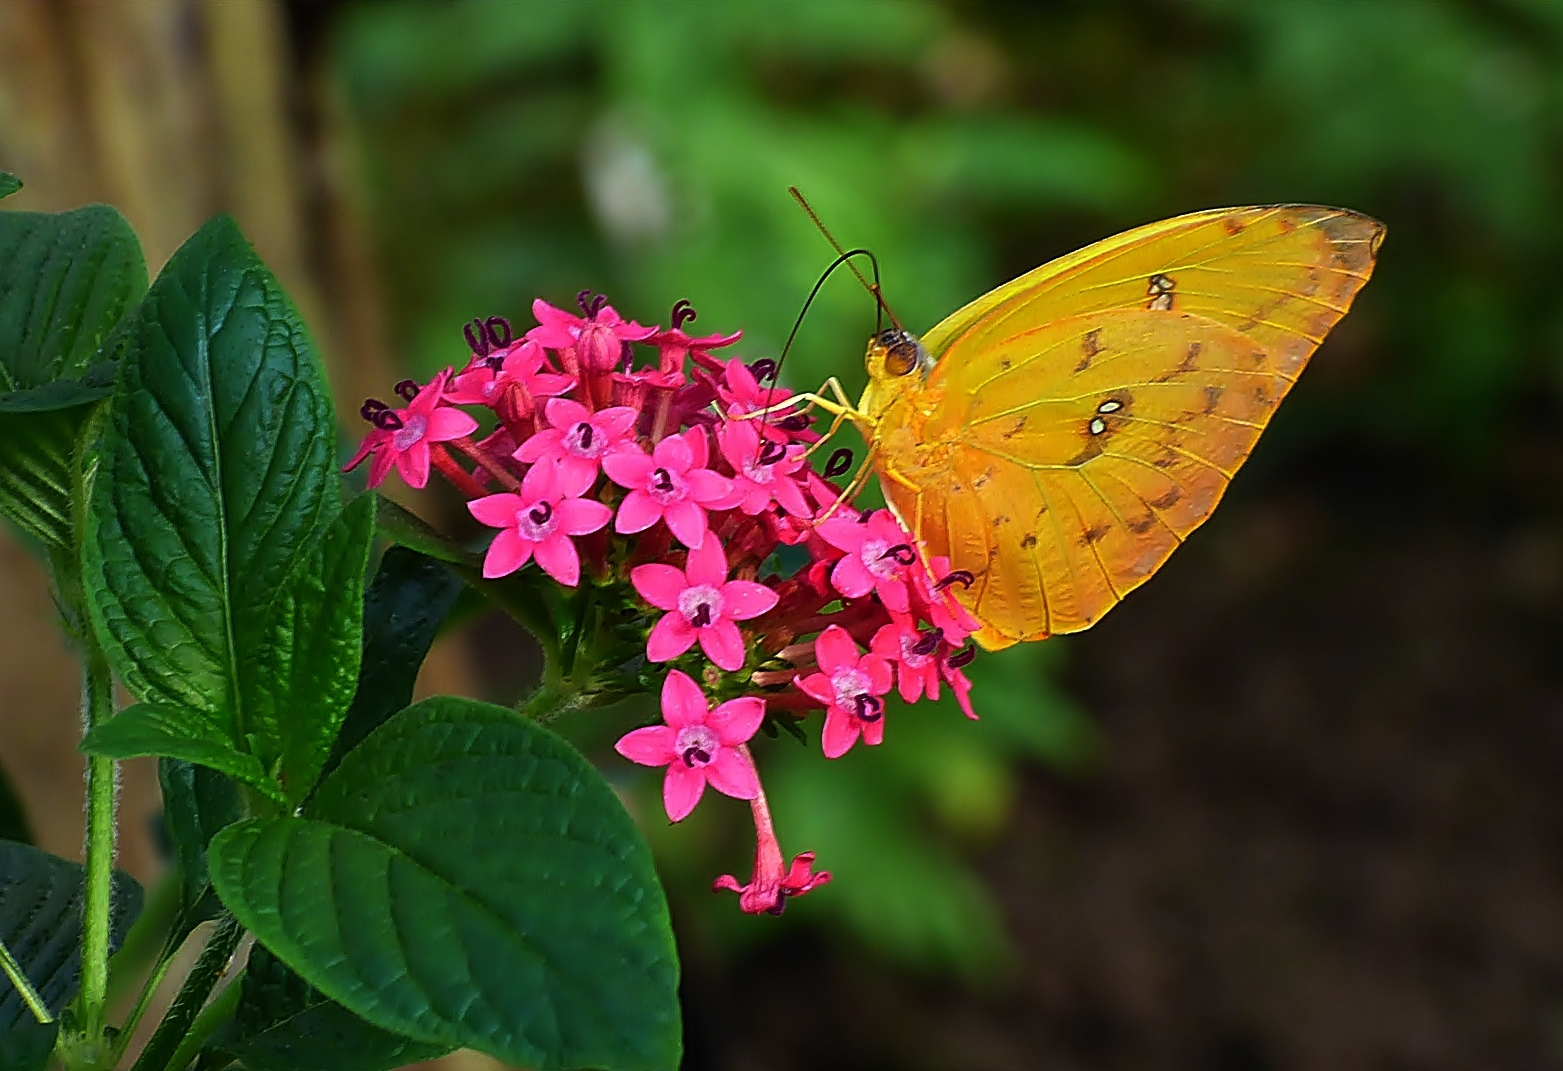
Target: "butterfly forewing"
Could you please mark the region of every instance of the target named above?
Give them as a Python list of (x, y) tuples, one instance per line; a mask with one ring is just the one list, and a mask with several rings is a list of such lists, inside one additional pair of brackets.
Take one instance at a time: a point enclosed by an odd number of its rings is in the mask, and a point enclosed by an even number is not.
[(911, 390), (936, 404), (904, 408), (927, 414), (914, 435), (884, 434), (878, 463), (899, 477), (885, 482), (888, 496), (934, 555), (948, 554), (953, 568), (970, 571), (977, 580), (961, 597), (986, 626), (978, 639), (990, 648), (1086, 628), (1157, 568), (1210, 513), (1309, 356), (1366, 280), (1383, 227), (1365, 217), (1322, 207), (1286, 207), (1205, 213), (1143, 228), (1050, 264), (970, 305), (929, 334), (939, 361), (927, 383)]

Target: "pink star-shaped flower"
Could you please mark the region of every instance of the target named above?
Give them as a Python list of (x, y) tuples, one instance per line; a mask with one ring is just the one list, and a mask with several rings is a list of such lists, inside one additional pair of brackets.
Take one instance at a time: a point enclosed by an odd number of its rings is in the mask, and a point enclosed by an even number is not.
[(940, 693), (940, 658), (943, 634), (936, 628), (921, 632), (912, 618), (893, 614), (893, 620), (876, 631), (869, 646), (872, 652), (895, 666), (899, 695), (908, 703), (917, 702), (925, 693), (930, 700), (938, 700)]
[(468, 502), (469, 511), (480, 523), (501, 529), (492, 541), (484, 560), (483, 575), (489, 579), (516, 572), (532, 557), (551, 578), (571, 588), (579, 583), (580, 565), (578, 553), (571, 537), (588, 534), (605, 527), (613, 512), (602, 503), (580, 497), (591, 484), (564, 483), (558, 465), (549, 462), (532, 465), (523, 479), (520, 493), (500, 493)]
[(457, 404), (474, 404), (495, 408), (508, 384), (516, 384), (531, 397), (555, 397), (572, 389), (576, 378), (555, 373), (546, 364), (546, 352), (539, 343), (523, 340), (482, 357), (475, 356), (466, 370), (456, 376), (446, 389), (446, 401)]
[(451, 372), (448, 368), (419, 390), (405, 408), (394, 409), (377, 402), (366, 403), (364, 411), (376, 425), (342, 471), (350, 471), (372, 456), (368, 487), (378, 487), (393, 465), (409, 487), (422, 489), (427, 484), (431, 462), (430, 445), (469, 436), (479, 426), (469, 414), (444, 404), (444, 389)]
[(604, 456), (617, 449), (633, 449), (635, 427), (639, 412), (630, 407), (615, 407), (592, 412), (576, 401), (554, 397), (544, 408), (550, 427), (537, 431), (512, 454), (516, 460), (529, 463), (551, 458), (559, 463), (563, 480), (568, 484), (583, 482), (588, 489), (594, 481)]
[(702, 796), (707, 784), (729, 797), (751, 800), (760, 793), (759, 780), (744, 745), (756, 733), (765, 715), (765, 703), (756, 696), (731, 700), (711, 709), (697, 682), (675, 669), (668, 674), (660, 696), (664, 725), (644, 727), (626, 734), (615, 745), (617, 752), (639, 765), (667, 767), (663, 792), (665, 809), (671, 821), (678, 822), (690, 814)]
[(706, 508), (726, 508), (732, 493), (731, 481), (706, 467), (709, 459), (709, 440), (704, 428), (692, 428), (680, 434), (668, 436), (658, 443), (649, 457), (639, 448), (618, 450), (602, 457), (603, 469), (611, 480), (630, 491), (621, 502), (614, 529), (622, 534), (640, 533), (662, 519), (684, 546), (695, 550), (704, 542), (708, 527)]
[(869, 746), (879, 745), (883, 738), (885, 705), (881, 697), (892, 689), (892, 673), (887, 661), (875, 654), (860, 654), (857, 644), (843, 628), (832, 624), (820, 634), (815, 643), (815, 655), (820, 671), (797, 680), (798, 687), (827, 708), (822, 740), (824, 755), (833, 759), (845, 754), (860, 738)]
[(654, 625), (648, 637), (647, 658), (654, 662), (666, 662), (683, 654), (697, 642), (715, 665), (730, 672), (741, 669), (745, 661), (744, 640), (735, 622), (755, 618), (775, 607), (779, 597), (766, 585), (748, 581), (727, 580), (727, 562), (720, 544), (714, 539), (689, 552), (685, 570), (659, 563), (641, 565), (631, 570), (631, 581), (637, 592), (651, 605), (668, 612)]
[(918, 556), (910, 537), (887, 510), (879, 510), (870, 515), (866, 521), (860, 521), (854, 513), (838, 514), (818, 527), (820, 537), (833, 546), (846, 552), (833, 569), (831, 579), (836, 590), (849, 597), (860, 597), (876, 590), (883, 604), (895, 614), (909, 612), (908, 569), (917, 562)]
[[(551, 349), (560, 350), (571, 348), (583, 368), (599, 372), (610, 371), (622, 361), (625, 343), (641, 341), (655, 334), (656, 327), (646, 327), (632, 321), (626, 321), (599, 297), (591, 306), (591, 315), (582, 317), (571, 314), (539, 299), (533, 302), (533, 312), (540, 325), (529, 331), (525, 337)], [(586, 292), (582, 292), (583, 306)]]
[(659, 351), (659, 372), (666, 374), (676, 372), (682, 374), (687, 359), (693, 358), (697, 364), (720, 367), (720, 362), (709, 356), (709, 350), (734, 345), (742, 336), (742, 331), (727, 335), (719, 333), (700, 337), (692, 337), (678, 326), (655, 334), (646, 339), (647, 344), (657, 346)]
[(917, 616), (928, 621), (942, 632), (945, 643), (952, 647), (960, 647), (967, 638), (981, 628), (981, 624), (954, 596), (955, 588), (969, 588), (975, 580), (972, 574), (963, 570), (952, 571), (948, 557), (939, 556), (932, 559), (925, 568), (916, 568), (910, 571), (910, 575)]
[(815, 858), (814, 852), (799, 853), (787, 866), (776, 836), (764, 792), (762, 788), (750, 801), (755, 824), (757, 844), (753, 875), (750, 882), (741, 886), (733, 875), (722, 875), (713, 884), (713, 891), (726, 890), (739, 893), (741, 910), (750, 914), (767, 913), (780, 916), (789, 897), (802, 895), (829, 882), (832, 875), (828, 872), (814, 872), (812, 868)]
[(793, 476), (805, 463), (803, 446), (788, 446), (770, 439), (763, 439), (752, 421), (726, 420), (715, 430), (720, 451), (734, 471), (733, 484), (735, 496), (740, 496), (737, 508), (747, 515), (757, 515), (774, 502), (792, 516), (808, 518), (812, 514), (801, 486)]

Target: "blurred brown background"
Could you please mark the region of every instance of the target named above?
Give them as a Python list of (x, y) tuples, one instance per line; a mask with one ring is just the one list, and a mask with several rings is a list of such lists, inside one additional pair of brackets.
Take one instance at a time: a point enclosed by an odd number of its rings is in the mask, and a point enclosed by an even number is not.
[[(0, 0), (0, 165), (28, 182), (6, 208), (56, 209), (99, 200), (118, 205), (140, 233), (153, 270), (213, 211), (231, 211), (298, 302), (327, 355), (340, 410), (464, 357), (460, 324), (496, 313), (525, 325), (529, 299), (597, 288), (646, 323), (688, 297), (706, 330), (746, 329), (745, 356), (772, 356), (828, 252), (784, 192), (799, 183), (843, 240), (877, 250), (892, 302), (917, 327), (1009, 276), (1124, 226), (1217, 204), (1313, 201), (1350, 205), (1390, 224), (1379, 274), (1319, 356), (1216, 517), (1155, 581), (1087, 635), (978, 661), (978, 725), (940, 708), (900, 712), (883, 748), (830, 764), (781, 740), (761, 757), (786, 849), (815, 849), (839, 880), (775, 919), (748, 920), (705, 891), (713, 874), (746, 866), (744, 814), (710, 805), (677, 829), (646, 822), (673, 899), (684, 959), (689, 1068), (1429, 1069), (1563, 1067), (1563, 511), (1563, 7), (1550, 0), (1031, 3), (382, 2)], [(55, 630), (42, 572), (21, 546), (0, 534), (0, 755), (43, 848), (79, 857), (76, 668)], [(516, 630), (488, 617), (441, 641), (420, 687), (514, 702), (532, 663)], [(873, 309), (845, 282), (828, 290), (788, 364), (794, 387), (854, 376)], [(130, 763), (122, 792), (123, 866), (145, 882), (158, 873), (152, 772)], [(574, 726), (582, 746), (600, 748), (622, 725)], [(451, 524), (450, 503), (433, 493), (415, 506)], [(609, 766), (635, 799), (650, 786)]]

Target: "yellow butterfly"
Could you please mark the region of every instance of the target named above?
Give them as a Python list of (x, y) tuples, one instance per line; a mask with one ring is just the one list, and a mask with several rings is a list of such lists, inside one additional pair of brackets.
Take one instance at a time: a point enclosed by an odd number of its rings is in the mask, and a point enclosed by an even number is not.
[(1213, 509), (1307, 361), (1370, 276), (1386, 228), (1367, 216), (1331, 207), (1287, 205), (1204, 211), (1140, 227), (1045, 264), (968, 304), (919, 339), (898, 327), (871, 337), (866, 356), (870, 384), (854, 406), (834, 380), (805, 399), (859, 427), (892, 509), (932, 556), (945, 556), (974, 580), (955, 594), (983, 624), (975, 639), (987, 650), (1087, 628), (1152, 574)]

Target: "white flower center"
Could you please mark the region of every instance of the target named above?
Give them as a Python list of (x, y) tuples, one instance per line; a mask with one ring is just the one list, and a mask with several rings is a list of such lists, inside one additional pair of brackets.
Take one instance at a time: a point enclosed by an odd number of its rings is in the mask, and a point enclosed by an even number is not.
[(571, 427), (564, 437), (564, 444), (567, 451), (574, 456), (589, 460), (598, 458), (602, 455), (607, 445), (606, 437), (589, 423), (582, 421)]
[(707, 585), (695, 585), (685, 589), (678, 595), (678, 609), (690, 624), (696, 627), (706, 627), (714, 624), (720, 619), (723, 609), (723, 601), (721, 593), (717, 588)]
[(540, 501), (525, 509), (518, 511), (516, 515), (516, 523), (519, 536), (531, 542), (540, 542), (554, 533), (558, 526), (556, 514), (552, 506), (547, 501)]
[(427, 431), (428, 423), (428, 417), (421, 415), (407, 417), (402, 427), (393, 432), (393, 443), (396, 449), (404, 451), (421, 440)]
[(691, 768), (703, 767), (713, 761), (720, 746), (720, 742), (713, 731), (703, 724), (682, 728), (675, 737), (674, 750), (685, 765)]
[(647, 484), (647, 491), (659, 504), (666, 505), (683, 499), (686, 494), (686, 484), (678, 473), (664, 467), (657, 467), (651, 474)]

